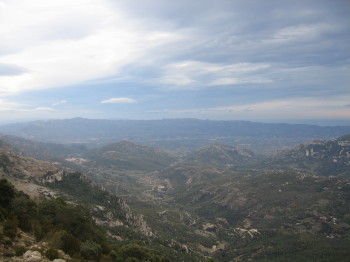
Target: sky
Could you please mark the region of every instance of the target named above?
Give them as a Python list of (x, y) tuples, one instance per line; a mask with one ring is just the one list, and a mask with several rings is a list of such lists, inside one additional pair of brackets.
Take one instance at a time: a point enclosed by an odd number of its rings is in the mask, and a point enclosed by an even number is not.
[(101, 119), (143, 119), (192, 118), (222, 120), (244, 120), (264, 122), (276, 122), (334, 124), (350, 124), (350, 1), (346, 0), (194, 0), (37, 0), (0, 0), (0, 124), (41, 119), (64, 119), (78, 117)]

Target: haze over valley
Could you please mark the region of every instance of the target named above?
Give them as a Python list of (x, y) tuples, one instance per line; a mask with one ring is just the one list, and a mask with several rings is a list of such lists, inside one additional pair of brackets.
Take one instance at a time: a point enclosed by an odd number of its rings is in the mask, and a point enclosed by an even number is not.
[(0, 262), (76, 262), (80, 261), (109, 262), (158, 262), (323, 261), (349, 262), (350, 257), (350, 3), (346, 0), (265, 1), (221, 0), (212, 1), (126, 0), (49, 0), (0, 0)]

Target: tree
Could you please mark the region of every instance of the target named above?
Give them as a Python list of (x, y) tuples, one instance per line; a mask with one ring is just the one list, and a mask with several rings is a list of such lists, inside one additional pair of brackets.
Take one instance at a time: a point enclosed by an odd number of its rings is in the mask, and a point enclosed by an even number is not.
[(95, 242), (87, 240), (88, 241), (83, 242), (80, 247), (80, 252), (81, 256), (87, 260), (91, 259), (95, 261), (98, 261), (100, 257), (102, 249), (100, 245)]
[(0, 179), (0, 193), (1, 191), (0, 198), (0, 206), (7, 208), (9, 207), (11, 203), (15, 196), (15, 190), (13, 186), (5, 179)]

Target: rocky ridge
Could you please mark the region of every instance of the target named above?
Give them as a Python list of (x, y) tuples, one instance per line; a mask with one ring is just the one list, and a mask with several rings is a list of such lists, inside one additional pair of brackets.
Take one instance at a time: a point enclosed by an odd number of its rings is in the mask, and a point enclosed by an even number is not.
[(292, 169), (306, 172), (317, 175), (330, 176), (337, 176), (350, 177), (350, 135), (331, 140), (318, 140), (308, 143), (299, 145), (291, 149), (282, 152), (275, 156), (267, 158), (260, 167), (275, 169)]

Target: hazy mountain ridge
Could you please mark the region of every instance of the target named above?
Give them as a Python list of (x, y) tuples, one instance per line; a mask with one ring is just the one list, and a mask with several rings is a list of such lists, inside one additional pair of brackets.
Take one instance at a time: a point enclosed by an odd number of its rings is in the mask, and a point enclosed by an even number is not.
[(279, 155), (267, 158), (262, 165), (266, 168), (273, 168), (303, 170), (312, 174), (328, 176), (339, 176), (350, 177), (350, 135), (346, 135), (333, 140), (318, 140), (296, 146), (295, 148), (281, 152)]
[(268, 151), (275, 151), (276, 147), (287, 146), (308, 141), (315, 139), (326, 139), (336, 137), (350, 133), (350, 126), (331, 126), (325, 127), (313, 125), (260, 123), (245, 121), (219, 121), (192, 119), (137, 120), (100, 120), (77, 118), (62, 120), (34, 121), (34, 122), (13, 124), (0, 126), (0, 132), (38, 141), (70, 144), (75, 143), (82, 143), (94, 145), (102, 145), (122, 140), (129, 140), (138, 143), (170, 149), (176, 152), (181, 152), (196, 149), (207, 144), (209, 140), (215, 141), (226, 144), (236, 145), (245, 144), (245, 148), (262, 150), (264, 147)]
[(138, 170), (149, 171), (166, 167), (176, 160), (176, 157), (158, 148), (150, 147), (148, 146), (138, 145), (129, 141), (123, 141), (114, 143), (105, 146), (93, 149), (87, 152), (85, 156), (89, 159), (83, 165), (87, 167), (91, 166), (96, 167), (102, 166), (103, 167), (108, 167), (117, 169), (134, 170)]
[(238, 147), (231, 146), (218, 143), (214, 143), (203, 147), (185, 157), (184, 162), (193, 164), (198, 165), (210, 166), (224, 168), (240, 168), (244, 166), (249, 165), (254, 161), (256, 161), (259, 157), (252, 152), (248, 150)]
[(1, 168), (0, 172), (4, 174), (10, 174), (14, 176), (21, 177), (40, 177), (48, 173), (48, 172), (52, 172), (58, 170), (58, 168), (53, 166), (52, 164), (44, 161), (28, 157), (21, 157), (12, 152), (9, 152), (1, 148), (0, 149), (0, 166)]

